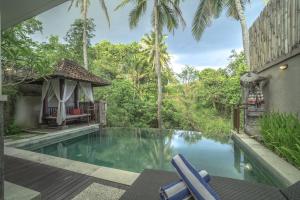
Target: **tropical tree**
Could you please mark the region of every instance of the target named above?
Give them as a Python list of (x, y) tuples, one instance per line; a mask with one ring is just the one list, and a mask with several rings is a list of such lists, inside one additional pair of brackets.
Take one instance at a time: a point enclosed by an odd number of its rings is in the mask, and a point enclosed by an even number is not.
[(188, 65), (187, 64), (179, 75), (178, 73), (178, 77), (181, 79), (182, 83), (187, 84), (188, 84), (194, 81), (198, 78), (198, 71), (193, 67)]
[[(72, 0), (70, 5), (68, 9), (69, 11), (73, 6), (74, 4), (74, 2), (76, 7), (80, 7), (83, 21), (83, 43), (82, 41), (83, 47), (83, 54), (84, 66), (87, 70), (88, 68), (88, 41), (87, 34), (88, 12), (88, 8), (90, 4), (90, 0)], [(105, 15), (109, 25), (110, 27), (110, 20), (105, 0), (99, 0), (100, 3)]]
[(140, 83), (147, 75), (147, 68), (149, 65), (147, 61), (141, 57), (137, 56), (139, 55), (134, 55), (129, 61), (128, 63), (129, 67), (128, 71), (130, 79), (131, 79), (134, 85), (135, 89), (138, 94), (140, 94)]
[[(83, 32), (87, 32), (86, 33), (86, 41), (85, 46), (86, 44), (87, 48), (91, 46), (91, 39), (95, 36), (94, 34), (95, 28), (94, 19), (90, 18), (86, 20), (86, 21), (82, 19), (76, 19), (66, 34), (64, 38), (68, 43), (69, 48), (73, 50), (71, 51), (76, 54), (76, 58), (75, 60), (80, 63), (84, 60), (83, 57)], [(84, 31), (83, 24), (86, 23), (86, 30)]]
[[(157, 116), (158, 128), (162, 128), (162, 117), (161, 113), (162, 107), (162, 77), (161, 70), (160, 59), (161, 53), (160, 55), (159, 41), (163, 34), (162, 34), (165, 27), (170, 31), (174, 31), (174, 29), (178, 27), (180, 22), (185, 27), (185, 22), (182, 15), (180, 8), (179, 9), (180, 0), (154, 0), (152, 12), (152, 16), (151, 20), (153, 29), (155, 36), (155, 55), (154, 60), (156, 72), (157, 80)], [(133, 28), (137, 26), (140, 19), (146, 12), (149, 1), (147, 0), (122, 0), (122, 2), (117, 6), (116, 10), (130, 3), (134, 5), (132, 10), (129, 15), (129, 20), (130, 28)]]
[[(148, 62), (153, 64), (153, 67), (155, 67), (154, 63), (155, 59), (156, 52), (155, 49), (155, 33), (153, 32), (150, 33), (152, 34), (147, 34), (142, 38), (140, 43), (142, 48), (142, 52), (146, 54), (148, 58)], [(164, 35), (163, 36), (159, 38), (159, 42), (160, 58), (159, 60), (162, 70), (169, 68), (170, 60), (171, 57), (170, 56), (168, 52), (168, 48), (166, 44), (167, 35)]]
[(194, 37), (199, 41), (205, 29), (212, 23), (213, 19), (218, 18), (222, 13), (224, 9), (227, 11), (227, 15), (239, 21), (242, 29), (243, 39), (243, 45), (247, 63), (247, 64), (250, 69), (250, 63), (249, 40), (249, 32), (247, 27), (246, 18), (244, 12), (246, 4), (250, 2), (250, 0), (202, 0), (199, 4), (194, 17), (192, 30)]
[[(168, 82), (174, 78), (172, 69), (170, 67), (170, 61), (171, 57), (168, 51), (168, 46), (167, 48), (166, 41), (167, 37), (166, 35), (162, 35), (159, 39), (159, 44), (160, 56), (159, 60), (161, 68), (161, 70), (164, 76), (164, 78), (166, 78)], [(141, 40), (140, 44), (142, 49), (142, 53), (144, 53), (148, 58), (148, 62), (153, 64), (152, 65), (155, 72), (155, 62), (154, 64), (156, 52), (155, 51), (155, 33), (151, 31), (151, 34), (146, 34)]]
[[(2, 53), (2, 57), (1, 57), (4, 74), (4, 87), (7, 83), (8, 85), (12, 84), (14, 85), (22, 83), (24, 80), (32, 78), (37, 75), (43, 75), (49, 73), (49, 65), (48, 61), (44, 59), (44, 57), (40, 55), (38, 49), (40, 45), (30, 37), (37, 32), (41, 32), (43, 28), (42, 24), (38, 19), (32, 18), (16, 26), (10, 28), (3, 32), (2, 33), (2, 39), (1, 43)], [(18, 80), (11, 80), (11, 75), (16, 76), (14, 75), (21, 74)]]

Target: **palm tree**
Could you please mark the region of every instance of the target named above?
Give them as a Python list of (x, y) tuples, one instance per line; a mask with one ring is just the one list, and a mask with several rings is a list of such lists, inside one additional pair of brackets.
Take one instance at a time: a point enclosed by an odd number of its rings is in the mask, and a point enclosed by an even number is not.
[[(185, 22), (182, 15), (180, 8), (179, 9), (180, 0), (154, 0), (152, 12), (152, 18), (151, 20), (153, 29), (155, 36), (155, 50), (154, 63), (156, 71), (157, 81), (157, 86), (158, 90), (157, 92), (158, 96), (157, 103), (157, 116), (158, 128), (162, 128), (162, 117), (161, 113), (162, 107), (162, 81), (160, 59), (160, 54), (159, 41), (162, 36), (163, 28), (166, 27), (170, 31), (174, 31), (174, 29), (178, 27), (180, 21), (183, 26), (185, 26)], [(134, 6), (132, 10), (129, 15), (129, 20), (130, 28), (135, 28), (138, 24), (141, 17), (145, 14), (149, 0), (122, 0), (120, 4), (117, 6), (116, 10), (130, 3), (132, 3)]]
[[(155, 49), (155, 33), (153, 32), (150, 33), (152, 34), (146, 34), (142, 39), (140, 43), (142, 48), (143, 53), (145, 53), (148, 57), (148, 61), (149, 63), (153, 63), (153, 67), (155, 67), (154, 63), (155, 59), (156, 52)], [(159, 38), (159, 44), (160, 56), (160, 60), (159, 58), (160, 65), (163, 71), (168, 69), (169, 67), (171, 57), (169, 55), (166, 43), (167, 36), (165, 35), (164, 35)]]
[[(169, 82), (174, 80), (172, 68), (171, 70), (170, 66), (171, 55), (168, 53), (168, 48), (166, 44), (167, 35), (162, 35), (159, 40), (160, 60), (159, 58), (162, 73), (164, 74), (167, 79), (168, 83)], [(146, 34), (141, 40), (140, 44), (142, 48), (142, 53), (144, 53), (147, 57), (148, 55), (148, 63), (152, 63), (154, 71), (155, 71), (155, 67), (154, 63), (155, 59), (155, 33), (151, 31), (151, 34)]]
[(218, 18), (221, 14), (224, 9), (228, 10), (227, 11), (227, 15), (239, 21), (242, 29), (243, 39), (243, 45), (245, 53), (247, 64), (250, 68), (250, 64), (249, 41), (249, 33), (246, 22), (246, 18), (244, 12), (246, 3), (250, 3), (250, 0), (201, 0), (194, 17), (193, 23), (193, 27), (192, 31), (194, 36), (199, 41), (205, 29), (212, 23), (213, 19)]
[(130, 79), (131, 79), (138, 94), (140, 94), (141, 90), (140, 89), (140, 82), (145, 78), (147, 74), (146, 69), (147, 71), (148, 62), (144, 59), (137, 56), (133, 56), (129, 61), (128, 63), (129, 67), (129, 71), (128, 69)]
[[(88, 8), (90, 4), (90, 0), (72, 0), (70, 5), (68, 9), (69, 11), (73, 6), (74, 4), (74, 2), (76, 7), (80, 7), (83, 21), (83, 50), (84, 68), (87, 69), (88, 69), (88, 48), (87, 29), (87, 22)], [(108, 13), (107, 7), (105, 3), (105, 0), (99, 0), (100, 3), (103, 11), (104, 11), (109, 27), (110, 25), (110, 19)]]

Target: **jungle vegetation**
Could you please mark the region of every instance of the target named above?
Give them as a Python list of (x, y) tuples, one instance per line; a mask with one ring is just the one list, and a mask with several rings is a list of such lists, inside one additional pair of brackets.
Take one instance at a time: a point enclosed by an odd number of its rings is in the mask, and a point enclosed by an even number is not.
[[(163, 128), (194, 130), (219, 134), (228, 134), (231, 127), (230, 119), (232, 106), (240, 101), (240, 89), (239, 78), (246, 70), (245, 54), (232, 52), (229, 65), (221, 69), (206, 69), (199, 71), (194, 66), (186, 66), (180, 75), (173, 72), (170, 65), (170, 56), (166, 42), (167, 36), (162, 35), (159, 42), (162, 82), (162, 92), (163, 96), (162, 109)], [(157, 127), (157, 87), (156, 70), (153, 64), (154, 57), (152, 49), (155, 44), (155, 33), (146, 34), (140, 41), (126, 44), (114, 44), (108, 41), (99, 41), (96, 45), (91, 45), (89, 40), (94, 37), (95, 26), (93, 20), (89, 19), (87, 24), (88, 52), (89, 70), (111, 82), (111, 86), (95, 90), (96, 99), (106, 100), (108, 104), (108, 125), (114, 127)], [(42, 30), (42, 23), (35, 19), (31, 19), (8, 30), (3, 33), (2, 45), (3, 49), (4, 85), (6, 93), (18, 95), (18, 85), (22, 83), (28, 78), (40, 76), (50, 73), (57, 62), (65, 57), (83, 65), (82, 48), (82, 19), (75, 20), (66, 35), (64, 41), (60, 40), (58, 36), (51, 36), (47, 42), (41, 43), (31, 40), (31, 35)], [(22, 72), (22, 79), (15, 80), (15, 75)]]

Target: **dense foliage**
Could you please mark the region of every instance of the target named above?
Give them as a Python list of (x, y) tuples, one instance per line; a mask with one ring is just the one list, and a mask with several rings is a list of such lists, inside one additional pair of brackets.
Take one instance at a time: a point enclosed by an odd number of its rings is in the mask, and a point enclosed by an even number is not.
[(288, 161), (296, 166), (300, 167), (300, 122), (297, 116), (293, 114), (275, 113), (270, 113), (263, 116), (260, 122), (261, 126), (261, 131), (263, 138), (264, 143), (271, 149), (281, 156), (288, 160)]
[[(231, 127), (230, 116), (232, 105), (239, 103), (240, 97), (240, 88), (239, 79), (246, 69), (244, 55), (233, 52), (231, 58), (230, 64), (224, 69), (207, 69), (200, 71), (196, 70), (194, 67), (188, 66), (183, 70), (181, 74), (176, 75), (168, 68), (163, 74), (163, 89), (164, 93), (163, 110), (163, 119), (165, 128), (170, 128), (194, 130), (216, 133), (229, 133)], [(103, 41), (94, 47), (94, 59), (93, 72), (112, 80), (112, 86), (107, 88), (101, 88), (96, 91), (97, 98), (104, 99), (108, 101), (108, 121), (110, 126), (124, 126), (155, 127), (155, 119), (156, 121), (155, 108), (156, 94), (154, 70), (151, 63), (147, 62), (147, 57), (143, 52), (143, 43), (121, 44), (113, 44), (107, 41)]]
[(22, 76), (32, 76), (32, 72), (34, 71), (37, 73), (45, 73), (46, 69), (44, 67), (45, 61), (43, 57), (39, 54), (38, 50), (39, 44), (32, 40), (31, 35), (39, 31), (42, 31), (42, 25), (40, 21), (33, 19), (31, 19), (21, 24), (14, 27), (2, 33), (2, 42), (1, 40), (2, 55), (1, 56), (4, 73), (4, 81), (10, 81), (6, 79), (12, 78), (8, 75), (14, 71), (20, 70), (26, 73)]
[[(231, 127), (230, 116), (232, 106), (240, 101), (240, 91), (239, 78), (244, 73), (246, 68), (244, 54), (232, 52), (231, 61), (227, 67), (222, 69), (205, 69), (200, 71), (191, 66), (187, 66), (180, 74), (176, 74), (171, 70), (170, 61), (171, 56), (168, 52), (168, 48), (165, 42), (166, 37), (162, 37), (160, 43), (162, 68), (163, 106), (162, 115), (164, 123), (164, 128), (195, 130), (218, 134), (223, 133), (228, 134)], [(106, 100), (108, 104), (108, 125), (125, 127), (157, 127), (156, 109), (157, 93), (157, 85), (155, 69), (153, 63), (153, 56), (154, 34), (149, 33), (138, 42), (126, 44), (113, 44), (108, 41), (101, 41), (94, 45), (89, 45), (89, 69), (96, 74), (112, 82), (111, 86), (95, 89), (95, 99), (100, 100)], [(64, 43), (56, 36), (51, 36), (47, 43), (40, 43), (32, 40), (30, 35), (38, 31), (42, 31), (42, 26), (39, 21), (33, 19), (5, 32), (3, 38), (3, 46), (16, 41), (15, 46), (9, 45), (13, 50), (17, 48), (19, 57), (25, 60), (25, 65), (4, 49), (5, 69), (9, 66), (15, 69), (27, 69), (28, 67), (38, 75), (44, 75), (50, 72), (55, 64), (61, 59), (66, 58), (82, 63), (82, 55), (81, 51), (82, 41), (82, 34), (81, 21), (77, 20), (73, 23), (66, 35)], [(88, 38), (92, 39), (94, 28), (93, 19), (88, 22)], [(18, 49), (20, 43), (26, 50)], [(19, 37), (20, 32), (23, 37)]]

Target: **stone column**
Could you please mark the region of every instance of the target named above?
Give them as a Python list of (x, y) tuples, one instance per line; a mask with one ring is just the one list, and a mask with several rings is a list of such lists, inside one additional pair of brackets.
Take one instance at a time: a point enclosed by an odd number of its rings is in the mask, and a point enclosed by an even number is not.
[[(7, 97), (2, 95), (2, 67), (1, 58), (0, 61), (0, 200), (4, 200), (4, 118), (3, 120), (4, 103), (7, 99)], [(1, 43), (1, 22), (2, 24), (1, 17), (1, 6), (0, 9), (0, 45)], [(1, 44), (0, 46), (0, 59), (1, 57)], [(1, 1), (0, 1), (1, 4), (3, 2)]]
[(5, 98), (1, 97), (0, 95), (0, 200), (3, 200), (4, 198), (4, 126), (3, 121), (4, 123), (3, 115), (4, 99)]

